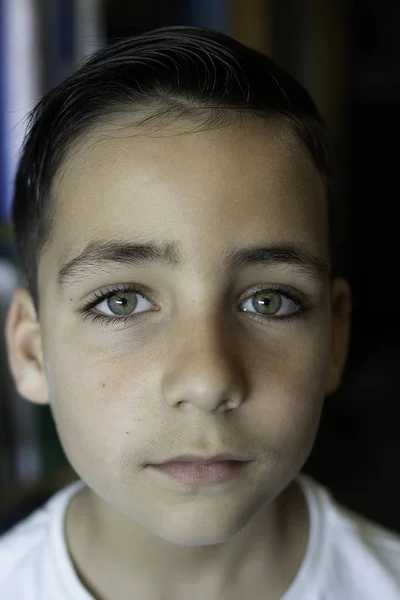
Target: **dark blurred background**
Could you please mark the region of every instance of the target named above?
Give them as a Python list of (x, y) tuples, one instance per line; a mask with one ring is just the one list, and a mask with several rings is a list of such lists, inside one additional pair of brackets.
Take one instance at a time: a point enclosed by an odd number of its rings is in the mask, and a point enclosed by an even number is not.
[[(271, 56), (307, 87), (325, 118), (339, 150), (343, 168), (343, 201), (347, 218), (343, 241), (345, 261), (344, 274), (352, 284), (354, 306), (351, 353), (341, 390), (326, 401), (320, 432), (305, 470), (329, 488), (340, 502), (385, 526), (400, 532), (400, 486), (397, 481), (400, 458), (400, 399), (397, 367), (400, 363), (399, 322), (395, 293), (398, 256), (397, 239), (399, 226), (395, 216), (399, 195), (397, 183), (400, 85), (400, 1), (393, 0), (136, 0), (0, 0), (1, 33), (0, 66), (0, 311), (2, 328), (14, 288), (24, 282), (10, 227), (10, 206), (13, 176), (24, 131), (24, 117), (41, 95), (62, 79), (91, 52), (111, 42), (155, 27), (178, 24), (197, 25), (225, 32), (240, 41)], [(60, 447), (49, 408), (33, 405), (18, 396), (10, 376), (3, 338), (0, 345), (0, 533), (28, 514), (60, 488), (76, 478)]]

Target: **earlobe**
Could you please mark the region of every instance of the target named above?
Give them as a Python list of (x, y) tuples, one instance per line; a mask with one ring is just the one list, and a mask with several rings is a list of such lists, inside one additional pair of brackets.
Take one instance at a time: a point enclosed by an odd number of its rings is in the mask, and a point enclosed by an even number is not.
[(331, 323), (331, 361), (327, 389), (326, 394), (329, 395), (336, 391), (340, 385), (349, 352), (351, 324), (351, 289), (349, 283), (345, 280), (341, 278), (336, 278), (332, 284), (332, 289), (331, 304), (332, 308)]
[(47, 385), (44, 368), (42, 348), (41, 330), (32, 298), (28, 290), (19, 287), (15, 292), (7, 315), (5, 333), (9, 365), (18, 393), (26, 399), (38, 404), (48, 404), (48, 399)]

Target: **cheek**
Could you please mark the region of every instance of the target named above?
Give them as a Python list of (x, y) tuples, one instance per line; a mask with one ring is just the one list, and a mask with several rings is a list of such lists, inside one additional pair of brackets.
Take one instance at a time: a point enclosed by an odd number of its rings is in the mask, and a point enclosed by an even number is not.
[(324, 328), (317, 328), (307, 335), (293, 335), (293, 339), (282, 344), (264, 345), (263, 352), (254, 357), (252, 365), (254, 377), (253, 400), (243, 409), (246, 420), (253, 431), (257, 433), (257, 437), (272, 447), (281, 455), (294, 456), (298, 453), (308, 453), (315, 438), (321, 413), (328, 378), (330, 350), (329, 339)]
[[(72, 465), (85, 480), (89, 472), (107, 481), (107, 474), (114, 473), (118, 458), (128, 452), (136, 466), (151, 456), (161, 455), (159, 445), (169, 451), (176, 443), (173, 437), (177, 432), (177, 424), (171, 421), (161, 396), (163, 369), (162, 343), (156, 345), (126, 342), (111, 345), (92, 347), (89, 352), (87, 346), (71, 339), (66, 343), (63, 337), (63, 344), (52, 342), (52, 353), (47, 359), (49, 389), (54, 419), (64, 450)], [(241, 367), (248, 384), (249, 396), (231, 421), (231, 429), (239, 434), (243, 441), (249, 441), (249, 447), (262, 449), (267, 456), (270, 448), (288, 464), (309, 452), (314, 439), (320, 416), (329, 360), (329, 345), (326, 327), (304, 325), (297, 327), (288, 326), (286, 330), (258, 330), (256, 335), (246, 337), (241, 354)]]
[[(155, 364), (150, 374), (144, 369), (142, 363), (135, 364), (133, 357), (128, 361), (126, 354), (111, 359), (103, 355), (91, 356), (69, 352), (62, 364), (55, 358), (48, 360), (48, 378), (52, 412), (58, 433), (65, 452), (72, 465), (82, 477), (89, 471), (100, 470), (105, 473), (113, 471), (116, 457), (121, 456), (128, 445), (133, 454), (141, 450), (144, 422), (147, 437), (154, 435), (152, 424), (157, 417), (156, 411), (151, 409), (151, 400), (156, 392)], [(61, 355), (54, 352), (53, 357)]]

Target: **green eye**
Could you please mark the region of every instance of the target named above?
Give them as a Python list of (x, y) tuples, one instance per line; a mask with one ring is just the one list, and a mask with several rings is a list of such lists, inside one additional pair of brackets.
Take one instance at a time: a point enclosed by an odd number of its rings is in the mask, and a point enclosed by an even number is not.
[(271, 291), (270, 292), (266, 291), (267, 292), (259, 292), (253, 296), (252, 303), (254, 309), (257, 312), (268, 315), (274, 315), (279, 311), (282, 306), (282, 297), (279, 293)]
[(122, 293), (116, 294), (111, 297), (107, 299), (107, 305), (110, 310), (116, 315), (120, 316), (124, 316), (128, 315), (135, 310), (138, 304), (137, 294), (133, 292), (126, 292)]
[(281, 319), (288, 318), (295, 313), (300, 313), (305, 309), (305, 305), (300, 301), (294, 299), (293, 294), (288, 291), (284, 291), (275, 289), (267, 289), (263, 290), (259, 290), (247, 299), (241, 306), (243, 311), (248, 312), (255, 313), (261, 317)]

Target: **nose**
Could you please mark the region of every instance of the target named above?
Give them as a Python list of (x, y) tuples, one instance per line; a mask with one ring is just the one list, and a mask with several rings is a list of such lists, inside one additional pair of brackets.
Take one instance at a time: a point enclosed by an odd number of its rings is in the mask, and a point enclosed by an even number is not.
[(162, 384), (162, 391), (164, 400), (170, 407), (177, 407), (185, 405), (192, 405), (203, 411), (211, 412), (215, 411), (224, 412), (237, 408), (244, 402), (246, 394), (246, 385), (243, 366), (239, 358), (239, 353), (231, 336), (212, 319), (202, 319), (195, 322), (191, 321), (185, 327), (181, 327), (172, 334), (173, 343), (167, 359)]

